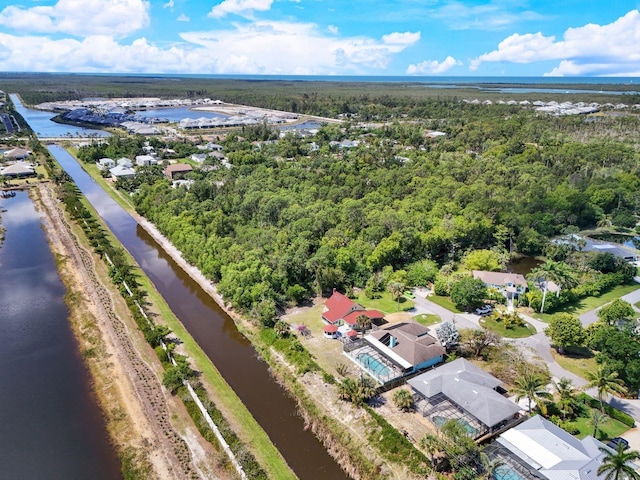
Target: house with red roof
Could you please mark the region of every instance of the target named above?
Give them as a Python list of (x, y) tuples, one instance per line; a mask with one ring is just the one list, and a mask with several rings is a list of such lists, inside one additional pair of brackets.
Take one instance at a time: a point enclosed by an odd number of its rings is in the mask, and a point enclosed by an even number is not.
[(371, 309), (367, 309), (340, 293), (334, 290), (333, 294), (326, 302), (322, 315), (322, 319), (330, 325), (347, 325), (354, 327), (359, 316), (364, 315), (368, 317), (372, 323), (378, 322), (384, 318), (384, 314), (377, 310)]

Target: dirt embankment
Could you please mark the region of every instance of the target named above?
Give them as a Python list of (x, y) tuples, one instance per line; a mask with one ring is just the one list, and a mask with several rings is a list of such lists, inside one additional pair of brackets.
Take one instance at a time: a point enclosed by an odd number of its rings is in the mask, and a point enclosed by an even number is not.
[(80, 244), (60, 208), (51, 184), (40, 184), (31, 191), (35, 201), (44, 214), (45, 229), (61, 275), (67, 287), (67, 300), (71, 313), (71, 322), (83, 356), (93, 376), (95, 390), (106, 418), (108, 431), (119, 454), (128, 457), (140, 476), (153, 479), (224, 478), (231, 476), (219, 467), (223, 462), (222, 455), (200, 436), (179, 399), (172, 397), (161, 384), (162, 366), (136, 327), (123, 300), (108, 280), (104, 264), (91, 252)]

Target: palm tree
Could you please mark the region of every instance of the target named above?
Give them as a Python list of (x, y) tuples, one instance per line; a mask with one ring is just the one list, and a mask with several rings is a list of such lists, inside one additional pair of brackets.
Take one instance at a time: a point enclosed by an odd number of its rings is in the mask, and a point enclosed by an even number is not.
[(551, 395), (545, 388), (547, 383), (546, 379), (541, 375), (527, 370), (520, 375), (515, 381), (515, 386), (516, 400), (519, 401), (524, 398), (528, 398), (528, 410), (531, 414), (531, 405), (534, 400), (537, 403), (541, 411), (546, 410), (544, 400), (549, 399)]
[(551, 281), (558, 285), (557, 296), (559, 296), (561, 286), (562, 287), (570, 288), (575, 285), (577, 281), (574, 274), (568, 265), (562, 262), (556, 262), (548, 259), (547, 262), (533, 270), (528, 276), (532, 278), (543, 285), (543, 297), (540, 312), (543, 314), (548, 286), (548, 282)]
[(283, 320), (278, 320), (275, 324), (273, 328), (278, 337), (283, 338), (287, 336), (289, 334), (290, 330), (290, 326), (287, 322)]
[(599, 426), (606, 422), (609, 417), (601, 411), (595, 409), (591, 411), (591, 415), (589, 419), (589, 423), (594, 427), (593, 437), (597, 439), (597, 433)]
[(558, 396), (558, 401), (557, 403), (563, 415), (563, 420), (566, 420), (566, 414), (573, 414), (573, 408), (575, 404), (575, 400), (576, 390), (573, 385), (571, 380), (563, 377), (558, 382), (553, 384)]
[(604, 411), (604, 396), (607, 394), (623, 394), (626, 390), (623, 381), (618, 378), (618, 373), (614, 371), (610, 371), (603, 365), (599, 365), (596, 371), (586, 372), (587, 379), (589, 382), (585, 388), (596, 388), (598, 393), (598, 397), (601, 407), (601, 411)]
[(427, 434), (419, 441), (420, 448), (424, 451), (433, 466), (436, 462), (436, 455), (440, 452), (444, 450), (444, 443), (442, 438), (438, 436), (431, 434)]
[(365, 314), (360, 314), (356, 319), (355, 324), (355, 326), (354, 324), (356, 330), (360, 330), (362, 334), (362, 336), (364, 336), (364, 332), (370, 328), (371, 328), (372, 322), (370, 318)]
[(625, 452), (625, 446), (620, 442), (615, 451), (605, 447), (600, 447), (600, 451), (604, 454), (601, 464), (597, 471), (598, 475), (605, 475), (604, 480), (640, 480), (640, 474), (633, 467), (630, 463), (640, 460), (640, 453), (636, 451)]
[(394, 281), (390, 281), (387, 287), (388, 290), (391, 294), (393, 298), (397, 301), (398, 305), (398, 311), (400, 310), (399, 303), (400, 303), (400, 299), (405, 287), (402, 283)]
[(497, 469), (505, 463), (500, 457), (496, 457), (492, 459), (484, 452), (480, 452), (480, 458), (483, 468), (483, 475), (481, 478), (485, 480), (489, 480), (493, 479)]
[(411, 392), (405, 389), (400, 389), (394, 393), (392, 398), (394, 403), (397, 407), (403, 411), (407, 411), (413, 408), (414, 401)]

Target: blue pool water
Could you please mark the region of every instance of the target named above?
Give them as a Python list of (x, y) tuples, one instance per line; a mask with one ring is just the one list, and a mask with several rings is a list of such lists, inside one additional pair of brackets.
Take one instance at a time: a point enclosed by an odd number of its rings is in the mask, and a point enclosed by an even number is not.
[(391, 373), (390, 369), (368, 353), (360, 353), (357, 357), (358, 362), (368, 370), (373, 373), (378, 377), (388, 377)]
[(514, 469), (507, 465), (502, 465), (497, 467), (492, 477), (496, 480), (527, 480), (514, 470)]
[[(457, 421), (464, 426), (464, 427), (471, 436), (474, 437), (478, 434), (478, 430), (466, 421), (458, 419)], [(440, 427), (450, 419), (440, 416), (435, 416), (431, 419), (436, 426)]]

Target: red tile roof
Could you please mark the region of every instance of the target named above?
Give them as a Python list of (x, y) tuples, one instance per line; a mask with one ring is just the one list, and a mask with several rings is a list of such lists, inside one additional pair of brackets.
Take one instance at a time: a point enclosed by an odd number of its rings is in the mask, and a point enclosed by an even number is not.
[(334, 333), (338, 331), (338, 326), (336, 325), (326, 325), (323, 327), (323, 331), (327, 333)]
[(336, 291), (327, 301), (324, 305), (326, 310), (322, 315), (325, 320), (331, 323), (334, 323), (344, 318), (354, 306), (354, 302), (344, 295)]
[(383, 313), (376, 310), (356, 310), (343, 317), (344, 322), (350, 325), (355, 325), (356, 321), (359, 316), (365, 314), (370, 320), (380, 319), (384, 317)]

